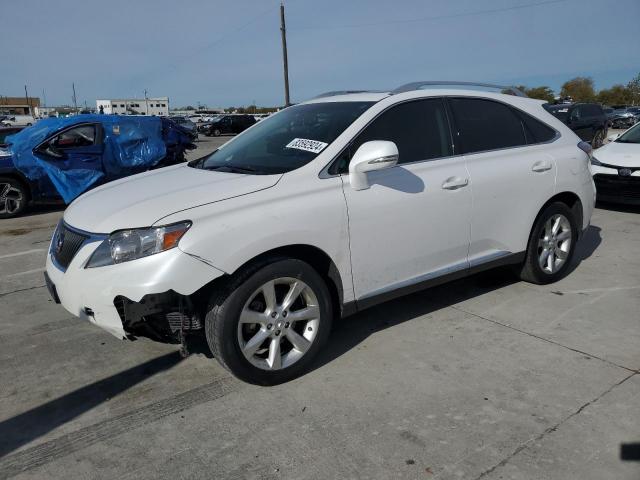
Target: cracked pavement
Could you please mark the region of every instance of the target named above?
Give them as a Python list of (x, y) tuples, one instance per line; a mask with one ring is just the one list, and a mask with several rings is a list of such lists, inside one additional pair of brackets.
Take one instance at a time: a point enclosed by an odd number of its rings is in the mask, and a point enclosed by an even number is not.
[(589, 231), (579, 246), (579, 261), (570, 275), (555, 285), (537, 286), (518, 282), (499, 269), (389, 302), (337, 323), (328, 347), (310, 373), (290, 383), (265, 389), (238, 382), (202, 352), (181, 360), (176, 347), (147, 341), (123, 342), (71, 316), (50, 301), (41, 276), (47, 242), (61, 212), (54, 209), (0, 224), (0, 478), (124, 478), (324, 479), (329, 478), (414, 479), (640, 479), (640, 464), (619, 460), (620, 443), (640, 442), (640, 329), (640, 211), (597, 208)]

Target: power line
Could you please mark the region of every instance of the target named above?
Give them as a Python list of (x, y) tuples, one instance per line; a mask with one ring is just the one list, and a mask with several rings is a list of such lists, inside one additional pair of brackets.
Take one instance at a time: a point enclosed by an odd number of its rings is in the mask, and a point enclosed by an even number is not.
[(308, 26), (300, 26), (291, 28), (288, 30), (316, 30), (350, 28), (362, 28), (376, 26), (382, 26), (392, 24), (400, 24), (426, 22), (432, 21), (483, 15), (523, 9), (536, 7), (553, 4), (563, 3), (569, 0), (549, 0), (541, 2), (491, 9), (455, 14), (451, 14), (409, 19), (390, 20), (384, 21), (358, 24), (336, 25)]

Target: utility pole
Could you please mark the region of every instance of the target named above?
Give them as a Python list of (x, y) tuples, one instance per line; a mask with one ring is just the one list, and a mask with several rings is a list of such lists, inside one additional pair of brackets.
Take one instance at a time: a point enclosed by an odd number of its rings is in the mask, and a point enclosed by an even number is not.
[(29, 115), (32, 115), (32, 111), (27, 89), (27, 85), (24, 86), (25, 90), (25, 97), (26, 101), (29, 111)]
[(149, 113), (148, 103), (147, 94), (147, 89), (144, 89), (145, 103), (145, 115), (148, 115)]
[(280, 10), (281, 36), (282, 41), (283, 59), (284, 76), (285, 98), (285, 107), (288, 107), (290, 104), (289, 83), (288, 74), (288, 61), (287, 50), (286, 37), (285, 14), (284, 4), (281, 0)]
[(78, 113), (77, 108), (77, 100), (75, 88), (75, 84), (73, 83), (72, 82), (73, 97), (74, 109), (74, 113), (76, 114)]

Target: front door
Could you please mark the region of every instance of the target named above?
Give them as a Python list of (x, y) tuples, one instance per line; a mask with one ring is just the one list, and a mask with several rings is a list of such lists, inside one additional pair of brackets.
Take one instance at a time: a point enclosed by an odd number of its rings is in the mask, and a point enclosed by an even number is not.
[(454, 156), (448, 120), (443, 100), (437, 98), (414, 100), (391, 107), (375, 119), (356, 139), (341, 159), (341, 172), (347, 171), (349, 158), (363, 142), (375, 140), (393, 141), (399, 149), (399, 164), (393, 168), (368, 173), (370, 189), (356, 191), (351, 188), (346, 174), (344, 189), (349, 217), (349, 231), (353, 279), (356, 299), (361, 301), (456, 271), (464, 271), (467, 267), (471, 202), (468, 174), (463, 156)]

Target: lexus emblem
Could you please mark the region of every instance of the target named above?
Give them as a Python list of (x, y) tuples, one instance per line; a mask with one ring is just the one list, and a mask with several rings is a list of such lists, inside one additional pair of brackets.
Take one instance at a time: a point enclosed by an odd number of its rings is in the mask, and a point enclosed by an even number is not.
[(620, 176), (631, 176), (631, 169), (627, 168), (622, 168), (624, 169), (619, 169), (619, 172), (618, 172)]
[(61, 251), (63, 247), (64, 241), (64, 230), (60, 228), (56, 236), (55, 243), (55, 247), (54, 245), (56, 255), (60, 254)]

